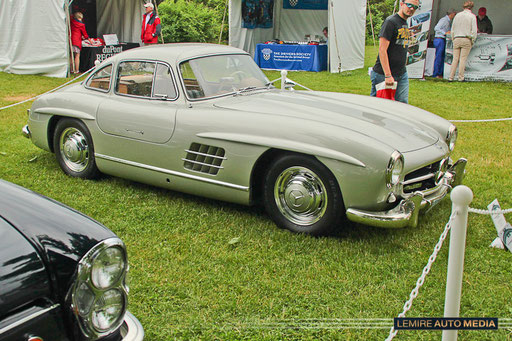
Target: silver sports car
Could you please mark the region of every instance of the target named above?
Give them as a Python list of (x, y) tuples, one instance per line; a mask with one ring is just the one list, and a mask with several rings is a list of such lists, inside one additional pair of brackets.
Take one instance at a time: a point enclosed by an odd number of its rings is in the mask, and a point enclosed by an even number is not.
[(245, 51), (227, 46), (208, 44), (169, 44), (128, 50), (103, 61), (83, 82), (37, 98), (29, 112), (28, 124), (22, 131), (36, 146), (54, 153), (62, 170), (73, 177), (92, 178), (104, 173), (174, 190), (246, 205), (262, 203), (277, 225), (297, 232), (323, 234), (346, 223), (346, 219), (373, 226), (388, 227), (416, 226), (420, 209), (432, 206), (444, 197), (452, 187), (462, 181), (466, 160), (451, 161), (450, 157), (457, 135), (456, 127), (445, 119), (415, 107), (393, 101), (358, 95), (327, 92), (284, 90), (275, 88)]

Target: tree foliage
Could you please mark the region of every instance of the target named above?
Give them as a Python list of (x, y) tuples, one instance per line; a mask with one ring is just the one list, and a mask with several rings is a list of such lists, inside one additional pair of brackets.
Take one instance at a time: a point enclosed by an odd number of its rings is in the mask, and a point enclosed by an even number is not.
[[(160, 17), (162, 21), (162, 34), (165, 42), (217, 42), (219, 34), (221, 29), (225, 8), (227, 4), (226, 0), (163, 0), (158, 7)], [(369, 0), (367, 9), (366, 30), (366, 40), (370, 45), (373, 41), (371, 24), (373, 23), (373, 31), (377, 40), (380, 29), (385, 19), (393, 13), (393, 7), (396, 0)], [(228, 40), (228, 20), (226, 11), (225, 23), (222, 29), (222, 41)]]
[(173, 42), (213, 42), (217, 41), (222, 21), (223, 7), (220, 11), (220, 4), (224, 0), (204, 0), (200, 1), (178, 0), (166, 0), (158, 6), (159, 15), (162, 25), (162, 37), (166, 43)]
[(378, 35), (382, 25), (385, 19), (389, 16), (393, 14), (393, 7), (396, 0), (369, 0), (369, 6), (367, 6), (366, 31), (366, 39), (369, 44), (373, 43), (372, 29), (371, 25), (373, 22), (373, 31), (378, 45)]

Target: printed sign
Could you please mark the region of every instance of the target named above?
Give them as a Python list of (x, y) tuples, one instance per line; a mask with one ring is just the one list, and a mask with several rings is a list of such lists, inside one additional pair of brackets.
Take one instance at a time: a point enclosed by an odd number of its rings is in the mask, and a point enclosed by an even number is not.
[(273, 28), (273, 16), (274, 0), (242, 0), (241, 7), (242, 5), (242, 28), (252, 29), (259, 28)]
[[(486, 80), (497, 81), (512, 81), (512, 36), (506, 36), (479, 34), (469, 54), (466, 64), (464, 76), (465, 80), (474, 81)], [(449, 36), (447, 38), (444, 77), (449, 78), (451, 67), (453, 60), (453, 44)]]
[(118, 38), (116, 34), (106, 34), (102, 36), (105, 42), (105, 45), (118, 45), (119, 43)]
[(293, 9), (314, 10), (327, 10), (328, 8), (328, 0), (283, 0), (283, 8), (286, 9)]
[(430, 26), (431, 25), (432, 9), (432, 0), (420, 0), (420, 6), (413, 16), (408, 19), (408, 25), (410, 33), (406, 63), (407, 67), (407, 71), (409, 78), (423, 78), (424, 73)]
[(121, 45), (113, 46), (115, 45), (111, 45), (109, 46), (105, 46), (101, 48), (101, 53), (97, 53), (96, 56), (96, 60), (100, 61), (101, 62), (110, 57), (123, 51), (123, 47)]
[(308, 45), (264, 44), (257, 44), (254, 58), (259, 67), (265, 69), (291, 70), (314, 71), (322, 71), (327, 69), (327, 45)]

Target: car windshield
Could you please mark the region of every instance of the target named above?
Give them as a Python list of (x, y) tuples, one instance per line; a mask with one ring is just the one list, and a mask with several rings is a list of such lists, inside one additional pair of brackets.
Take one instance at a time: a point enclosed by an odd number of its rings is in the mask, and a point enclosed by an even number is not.
[(212, 97), (230, 93), (237, 93), (243, 91), (265, 87), (269, 84), (269, 81), (250, 56), (246, 55), (216, 55), (194, 59), (181, 63), (180, 70), (184, 82), (188, 97), (194, 99)]

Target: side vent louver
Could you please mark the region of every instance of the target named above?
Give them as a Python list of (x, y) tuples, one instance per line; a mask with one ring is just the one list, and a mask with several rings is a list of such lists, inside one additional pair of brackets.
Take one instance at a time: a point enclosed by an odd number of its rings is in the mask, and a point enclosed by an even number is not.
[(218, 174), (219, 170), (223, 168), (221, 165), (226, 158), (224, 156), (226, 151), (222, 148), (195, 143), (192, 143), (190, 147), (186, 152), (186, 157), (182, 159), (184, 162), (184, 167), (190, 170), (209, 174), (214, 175)]

